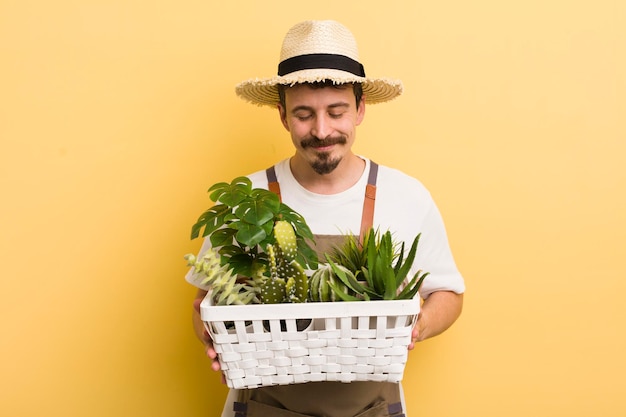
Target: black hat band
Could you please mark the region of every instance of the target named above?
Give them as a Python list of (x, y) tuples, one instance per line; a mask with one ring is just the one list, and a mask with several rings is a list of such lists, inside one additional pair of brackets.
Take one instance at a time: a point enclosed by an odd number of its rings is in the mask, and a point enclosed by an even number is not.
[(278, 75), (283, 76), (296, 71), (312, 69), (330, 69), (346, 71), (360, 77), (365, 77), (365, 72), (362, 64), (344, 55), (332, 54), (308, 54), (306, 55), (301, 55), (286, 59), (279, 64), (278, 69)]

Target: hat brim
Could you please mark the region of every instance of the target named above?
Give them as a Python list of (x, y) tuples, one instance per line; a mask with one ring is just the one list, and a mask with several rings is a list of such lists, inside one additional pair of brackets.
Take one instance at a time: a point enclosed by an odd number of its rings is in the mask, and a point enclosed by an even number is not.
[(236, 86), (236, 94), (243, 99), (251, 103), (259, 105), (276, 106), (279, 102), (278, 85), (291, 86), (297, 84), (318, 82), (329, 80), (336, 84), (361, 83), (366, 103), (375, 104), (389, 101), (402, 94), (403, 88), (401, 81), (382, 78), (374, 78), (360, 77), (340, 70), (324, 69), (309, 69), (294, 72), (284, 76), (278, 76), (262, 79), (257, 78), (244, 81)]

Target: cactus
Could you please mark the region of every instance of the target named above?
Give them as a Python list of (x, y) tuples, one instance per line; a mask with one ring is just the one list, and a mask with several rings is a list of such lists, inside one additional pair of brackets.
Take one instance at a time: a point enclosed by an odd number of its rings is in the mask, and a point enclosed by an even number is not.
[(302, 266), (293, 259), (287, 266), (286, 271), (287, 274), (286, 291), (287, 298), (289, 302), (305, 302), (308, 294), (308, 278)]
[[(342, 299), (339, 294), (348, 294), (355, 295), (338, 277), (330, 264), (322, 264), (319, 269), (314, 272), (309, 281), (309, 298), (311, 301), (320, 302), (341, 301)], [(335, 266), (345, 273), (354, 276), (350, 270), (344, 266), (340, 265)]]
[(264, 304), (275, 304), (284, 302), (286, 297), (286, 282), (282, 279), (267, 278), (265, 282), (261, 285), (261, 302)]
[(259, 291), (256, 285), (260, 276), (250, 278), (243, 283), (237, 281), (237, 277), (227, 265), (220, 265), (220, 256), (216, 249), (211, 248), (198, 258), (191, 254), (185, 256), (189, 266), (193, 266), (195, 270), (194, 278), (199, 278), (202, 285), (208, 285), (211, 289), (214, 302), (217, 305), (247, 304), (259, 302)]
[(268, 245), (266, 250), (268, 254), (270, 262), (270, 277), (266, 278), (260, 289), (261, 297), (261, 302), (264, 304), (270, 304), (283, 303), (285, 296), (285, 290), (286, 282), (279, 277), (275, 251), (273, 245)]
[(306, 301), (308, 290), (308, 279), (302, 266), (296, 261), (297, 249), (296, 236), (292, 225), (286, 221), (278, 221), (274, 226), (274, 232), (276, 244), (268, 244), (266, 251), (268, 255), (270, 263), (270, 275), (265, 281), (261, 287), (261, 301), (265, 304), (287, 302), (302, 302)]
[(274, 226), (274, 234), (278, 247), (282, 253), (282, 257), (287, 261), (291, 261), (295, 259), (297, 255), (297, 245), (295, 232), (293, 226), (287, 221), (282, 220), (276, 222)]

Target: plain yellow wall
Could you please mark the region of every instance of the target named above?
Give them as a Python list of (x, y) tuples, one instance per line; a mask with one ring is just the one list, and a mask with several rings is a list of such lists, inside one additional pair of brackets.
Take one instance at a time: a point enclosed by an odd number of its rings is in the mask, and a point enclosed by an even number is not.
[(346, 24), (358, 38), (362, 60), (369, 75), (397, 77), (405, 81), (405, 95), (392, 103), (368, 107), (355, 150), (420, 178), (432, 192), (444, 216), (453, 250), (468, 285), (464, 315), (446, 334), (421, 344), (411, 355), (405, 380), (410, 416), (622, 416), (626, 414), (625, 250), (626, 232), (626, 3), (621, 0), (571, 1), (391, 1), (370, 3), (153, 0), (54, 1), (2, 0), (0, 8), (0, 415), (9, 417), (216, 416), (227, 390), (210, 370), (189, 325), (193, 289), (184, 282), (184, 253), (198, 250), (200, 241), (189, 241), (189, 227), (210, 202), (204, 192), (210, 184), (259, 169), (291, 154), (291, 145), (273, 110), (253, 107), (236, 98), (232, 87), (243, 79), (274, 74), (282, 36), (293, 23), (310, 18), (333, 18)]

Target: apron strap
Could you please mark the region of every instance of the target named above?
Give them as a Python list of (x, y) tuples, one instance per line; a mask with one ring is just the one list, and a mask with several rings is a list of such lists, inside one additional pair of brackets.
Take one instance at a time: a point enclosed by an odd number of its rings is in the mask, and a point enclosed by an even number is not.
[(366, 187), (362, 216), (360, 232), (360, 242), (363, 243), (364, 236), (372, 226), (373, 224), (374, 209), (376, 196), (376, 184), (378, 169), (378, 164), (370, 160), (370, 169), (368, 179), (368, 183)]
[(268, 190), (276, 194), (282, 202), (281, 196), (280, 187), (276, 177), (275, 168), (276, 167), (272, 166), (266, 169), (266, 173), (268, 181)]
[[(370, 160), (370, 168), (368, 178), (368, 182), (366, 186), (360, 231), (360, 241), (362, 242), (367, 231), (372, 228), (376, 195), (376, 185), (378, 170), (378, 164)], [(272, 166), (266, 169), (266, 174), (268, 181), (268, 189), (278, 195), (282, 202), (280, 187), (276, 176), (275, 167)]]

